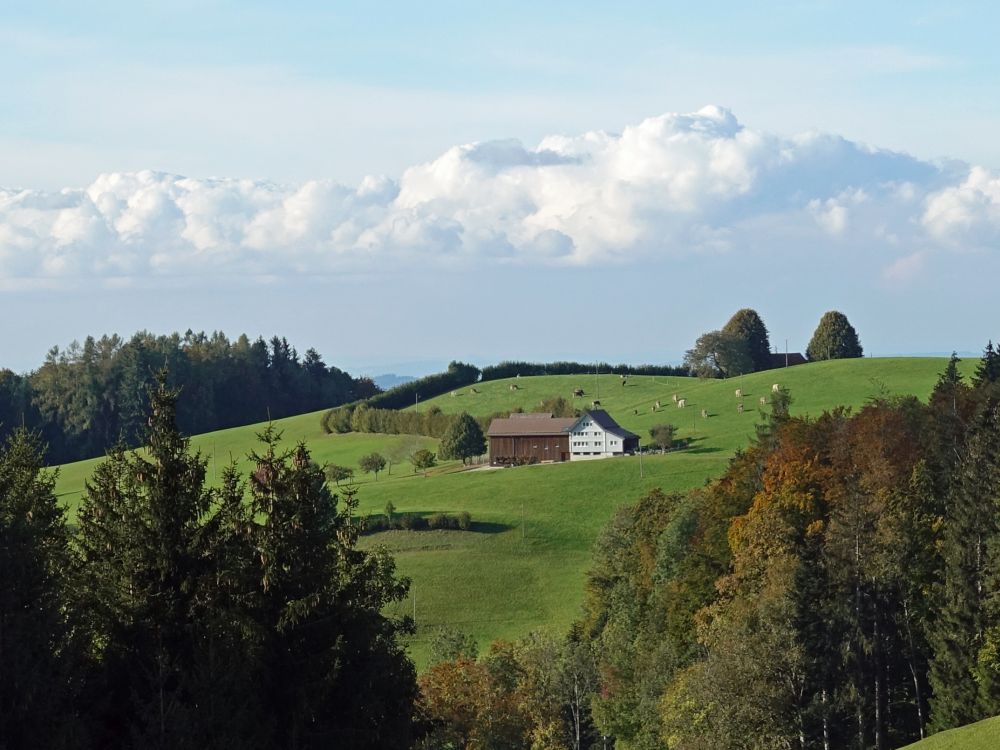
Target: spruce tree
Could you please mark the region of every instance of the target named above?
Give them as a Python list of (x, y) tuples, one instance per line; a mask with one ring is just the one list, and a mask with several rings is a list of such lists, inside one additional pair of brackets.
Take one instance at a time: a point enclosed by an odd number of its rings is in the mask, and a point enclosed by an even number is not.
[(385, 607), (406, 597), (409, 582), (396, 578), (393, 561), (386, 552), (357, 550), (359, 528), (350, 518), (357, 505), (353, 490), (346, 490), (341, 505), (325, 484), (325, 476), (302, 443), (289, 452), (279, 450), (279, 434), (271, 425), (260, 435), (264, 450), (251, 456), (256, 465), (250, 481), (252, 514), (257, 520), (254, 530), (255, 559), (259, 561), (257, 622), (262, 636), (262, 701), (273, 718), (273, 745), (290, 749), (322, 747), (393, 748), (408, 746), (415, 687), (413, 668), (396, 639), (409, 625), (385, 616)]
[(822, 317), (807, 348), (806, 356), (812, 361), (847, 358), (857, 358), (863, 356), (863, 350), (856, 331), (843, 313), (836, 311), (828, 311)]
[(129, 742), (152, 747), (181, 746), (179, 736), (193, 703), (186, 681), (192, 671), (199, 624), (195, 608), (199, 581), (204, 572), (201, 527), (210, 505), (210, 492), (204, 487), (206, 461), (189, 452), (189, 441), (179, 434), (175, 423), (177, 394), (167, 389), (165, 373), (160, 373), (151, 391), (146, 450), (132, 452), (117, 446), (88, 480), (79, 515), (79, 557), (83, 594), (90, 605), (93, 646), (103, 664), (105, 733), (100, 742), (110, 744)]
[(451, 459), (461, 459), (464, 465), (471, 458), (481, 455), (486, 451), (486, 440), (481, 427), (476, 420), (464, 411), (449, 427), (441, 439), (440, 454), (442, 458)]
[(973, 380), (973, 385), (977, 388), (981, 388), (1000, 381), (1000, 351), (994, 348), (991, 339), (985, 348), (983, 356), (976, 370)]
[(18, 428), (0, 449), (0, 748), (72, 746), (78, 728), (74, 723), (74, 694), (82, 674), (82, 662), (73, 636), (75, 625), (69, 603), (68, 577), (69, 539), (63, 512), (54, 494), (55, 474), (43, 471), (43, 451), (38, 436)]
[(745, 308), (736, 312), (725, 325), (722, 330), (739, 338), (746, 343), (747, 349), (752, 360), (754, 372), (770, 369), (771, 365), (771, 354), (768, 330), (757, 312), (749, 308)]
[(997, 490), (1000, 480), (1000, 409), (992, 409), (981, 415), (968, 439), (962, 462), (954, 474), (941, 536), (941, 552), (944, 567), (943, 580), (936, 592), (938, 611), (931, 624), (930, 641), (934, 650), (930, 665), (930, 682), (933, 689), (931, 704), (931, 719), (933, 727), (938, 730), (966, 724), (984, 717), (984, 710), (977, 691), (977, 660), (990, 624), (986, 607), (990, 594), (991, 579), (988, 567), (988, 552), (998, 535)]

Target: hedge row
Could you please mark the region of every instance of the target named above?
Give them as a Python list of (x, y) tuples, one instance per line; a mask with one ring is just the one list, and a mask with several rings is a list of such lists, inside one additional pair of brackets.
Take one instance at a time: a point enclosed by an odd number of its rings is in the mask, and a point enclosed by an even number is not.
[(595, 372), (605, 373), (638, 375), (689, 376), (690, 372), (686, 367), (665, 365), (642, 365), (636, 366), (621, 364), (613, 366), (607, 363), (556, 362), (548, 363), (534, 363), (519, 361), (507, 361), (481, 369), (481, 381), (488, 381), (520, 376), (591, 374)]
[(415, 531), (445, 529), (467, 531), (471, 529), (472, 523), (471, 515), (465, 510), (453, 516), (443, 513), (435, 513), (427, 517), (415, 513), (395, 514), (391, 518), (385, 515), (372, 515), (362, 518), (361, 534), (369, 534), (392, 530), (402, 530)]

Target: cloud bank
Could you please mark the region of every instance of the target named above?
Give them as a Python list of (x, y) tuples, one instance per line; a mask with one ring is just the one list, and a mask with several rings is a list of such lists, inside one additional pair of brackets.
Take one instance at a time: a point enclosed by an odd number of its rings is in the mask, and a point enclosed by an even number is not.
[(720, 253), (862, 252), (879, 257), (886, 279), (911, 278), (928, 252), (986, 248), (1000, 239), (1000, 174), (959, 163), (932, 163), (816, 132), (786, 138), (745, 127), (727, 109), (711, 106), (690, 114), (667, 114), (645, 120), (618, 133), (590, 132), (575, 136), (550, 136), (531, 149), (515, 141), (482, 142), (453, 147), (431, 162), (410, 167), (397, 180), (370, 176), (354, 188), (321, 179), (291, 186), (250, 179), (197, 179), (150, 171), (102, 174), (87, 187), (48, 192), (0, 188), (0, 278), (8, 287), (20, 280), (120, 279), (223, 274), (245, 277), (321, 274), (435, 264), (593, 265), (682, 259), (693, 254)]

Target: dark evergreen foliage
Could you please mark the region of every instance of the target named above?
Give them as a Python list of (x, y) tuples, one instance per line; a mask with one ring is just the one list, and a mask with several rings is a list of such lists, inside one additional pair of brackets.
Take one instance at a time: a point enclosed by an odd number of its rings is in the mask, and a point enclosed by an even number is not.
[(443, 459), (460, 459), (465, 463), (470, 459), (484, 454), (486, 450), (486, 439), (480, 424), (472, 417), (463, 411), (450, 426), (442, 438), (440, 446), (440, 454)]
[(58, 463), (101, 455), (119, 441), (130, 447), (141, 443), (149, 404), (146, 393), (158, 370), (167, 367), (171, 387), (182, 388), (185, 396), (177, 405), (178, 424), (188, 434), (198, 433), (316, 410), (375, 395), (379, 391), (368, 378), (354, 378), (334, 367), (328, 367), (317, 352), (310, 348), (302, 359), (285, 338), (251, 341), (244, 335), (231, 342), (221, 333), (188, 333), (158, 336), (142, 331), (127, 341), (117, 336), (88, 337), (81, 346), (75, 342), (65, 349), (51, 348), (42, 367), (25, 377), (0, 370), (0, 436), (22, 424), (39, 431), (49, 447), (47, 458)]
[(863, 350), (856, 331), (844, 314), (838, 311), (828, 311), (822, 317), (807, 348), (806, 355), (809, 360), (813, 361), (863, 357)]
[(754, 371), (768, 370), (771, 366), (771, 351), (768, 330), (757, 312), (749, 308), (745, 308), (736, 312), (721, 330), (737, 337), (745, 342), (752, 361)]
[(43, 451), (38, 436), (19, 428), (13, 432), (0, 449), (0, 748), (52, 747), (86, 746), (85, 724), (77, 719), (78, 699), (82, 697), (83, 648), (76, 636), (79, 626), (70, 597), (72, 583), (68, 575), (69, 537), (62, 510), (53, 492), (55, 476), (43, 471)]

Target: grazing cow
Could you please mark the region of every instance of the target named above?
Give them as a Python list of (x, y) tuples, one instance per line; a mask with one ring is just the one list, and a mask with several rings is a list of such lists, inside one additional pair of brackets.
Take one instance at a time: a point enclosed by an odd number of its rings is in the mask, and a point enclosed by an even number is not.
[(677, 407), (680, 408), (685, 408), (686, 404), (686, 399), (684, 398), (679, 398), (677, 402)]
[(595, 400), (591, 402), (592, 409), (593, 408), (599, 407), (601, 406), (601, 402), (599, 400)]
[(760, 405), (763, 406), (767, 404), (767, 400), (765, 396), (761, 396), (759, 400)]
[(672, 399), (675, 404), (678, 402), (678, 398), (677, 394), (673, 394), (672, 397)]
[(573, 391), (573, 396), (576, 397), (580, 397), (584, 395), (584, 389), (580, 388), (575, 388)]
[(509, 390), (512, 391), (517, 391), (519, 388), (519, 386), (515, 384), (510, 384), (509, 386)]
[(656, 412), (656, 408), (657, 407), (653, 406), (651, 408), (651, 413), (655, 413)]
[(708, 418), (708, 414), (707, 409), (702, 409), (701, 412), (701, 417), (706, 419)]
[(661, 408), (661, 403), (658, 399), (655, 403), (655, 408), (656, 410), (660, 410), (662, 407)]
[(744, 412), (744, 406), (742, 402), (738, 404), (738, 414), (743, 414)]
[(624, 388), (627, 384), (627, 378), (625, 377), (623, 377), (621, 381), (621, 384)]
[(470, 392), (474, 394), (478, 394), (479, 392), (477, 388), (474, 387), (470, 389)]
[(453, 391), (454, 392), (450, 392), (450, 396), (454, 398), (455, 397), (457, 396), (457, 392)]
[(736, 389), (735, 394), (736, 398), (741, 398), (743, 397), (743, 393), (742, 389)]
[(779, 384), (775, 383), (774, 385), (773, 383), (771, 390), (775, 393), (779, 392), (781, 389)]

